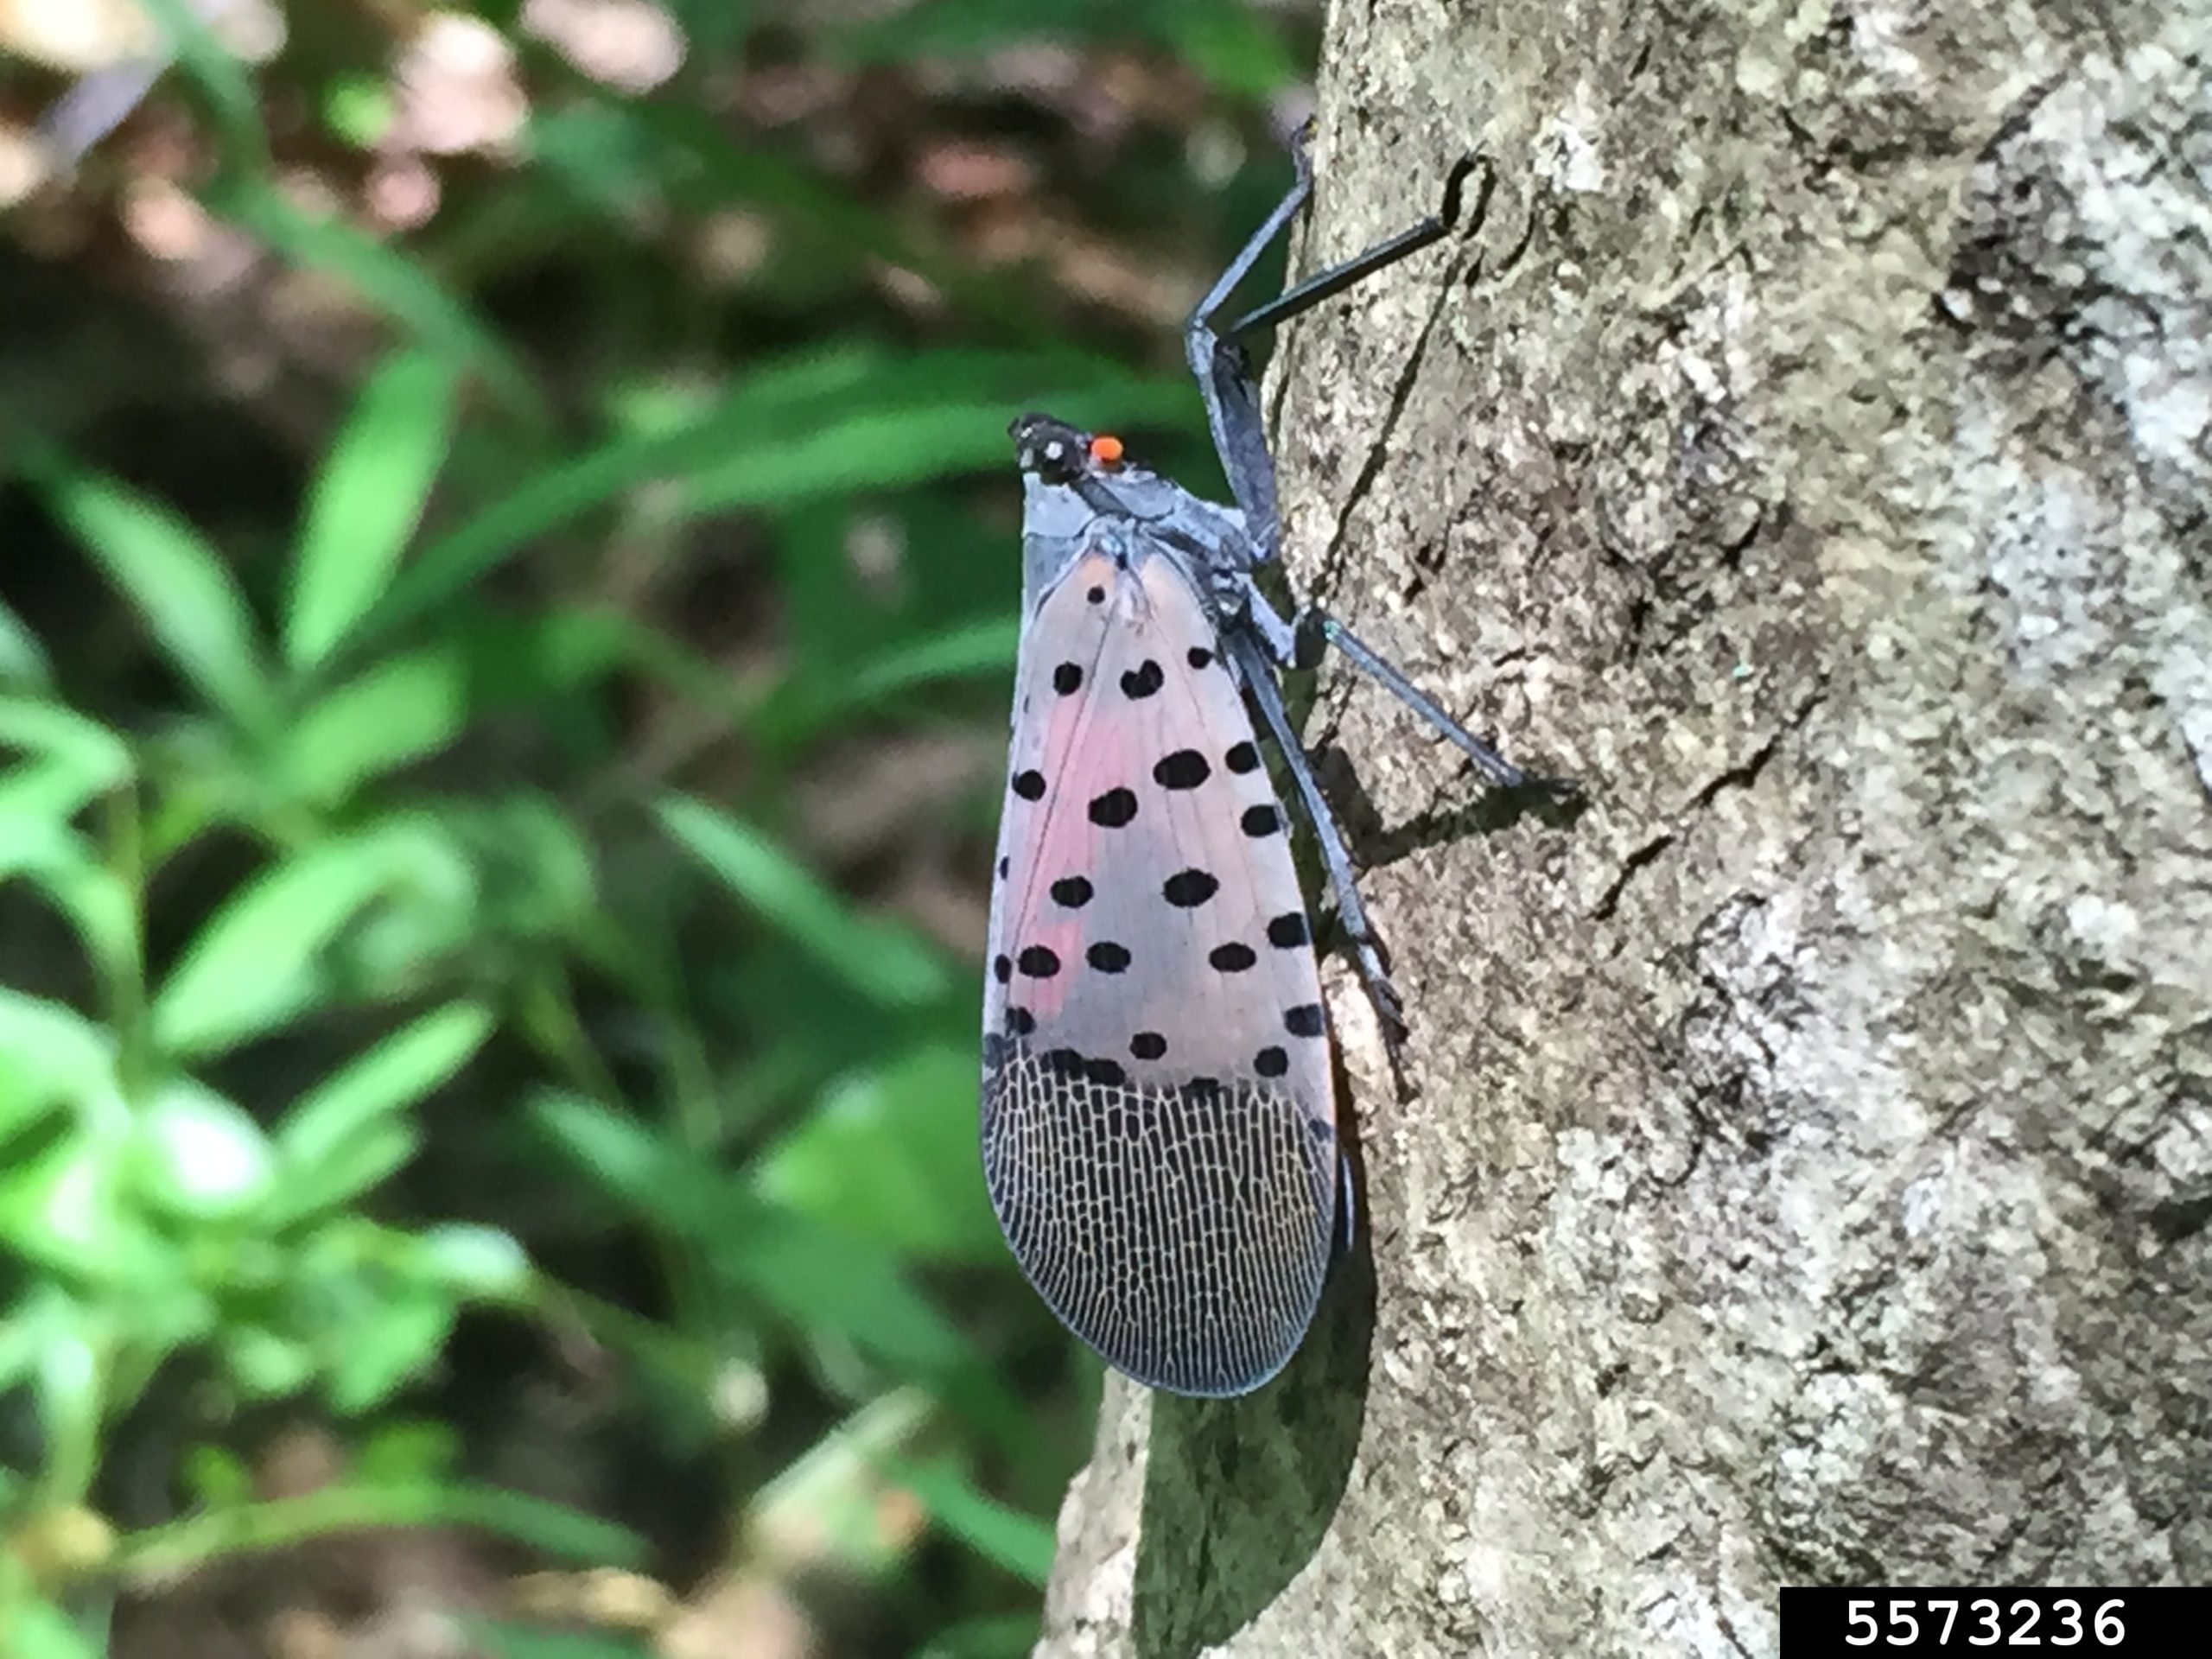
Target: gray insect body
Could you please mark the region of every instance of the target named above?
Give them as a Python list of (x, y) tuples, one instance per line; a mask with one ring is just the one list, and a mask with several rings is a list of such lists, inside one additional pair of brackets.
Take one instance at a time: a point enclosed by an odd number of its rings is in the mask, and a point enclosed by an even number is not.
[(1236, 284), (1311, 191), (1301, 151), (1298, 183), (1199, 306), (1186, 340), (1236, 505), (1211, 503), (1122, 458), (1122, 445), (1033, 413), (1011, 427), (1025, 480), (1023, 609), (1007, 799), (991, 912), (981, 1089), (982, 1164), (993, 1205), (1016, 1259), (1057, 1316), (1116, 1368), (1148, 1385), (1195, 1395), (1240, 1395), (1277, 1374), (1302, 1340), (1352, 1216), (1317, 966), (1282, 810), (1256, 748), (1255, 712), (1315, 836), (1346, 938), (1396, 1059), (1400, 1006), (1360, 902), (1345, 845), (1284, 709), (1275, 673), (1335, 644), (1506, 787), (1535, 784), (1472, 736), (1332, 619), (1311, 610), (1286, 623), (1252, 581), (1279, 542), (1273, 471), (1237, 334), (1277, 322), (1445, 233), (1471, 162), (1453, 169), (1442, 215), (1304, 283), (1223, 332), (1212, 321)]
[(1243, 704), (1244, 672), (1222, 652), (1222, 595), (1234, 601), (1250, 559), (1237, 516), (1148, 471), (1095, 458), (1089, 436), (1039, 416), (1016, 424), (1027, 474), (1024, 616), (1007, 804), (993, 908), (994, 972), (987, 983), (982, 1137), (987, 1184), (1015, 1255), (1055, 1313), (1117, 1368), (1148, 1384), (1197, 1395), (1243, 1392), (1280, 1370), (1304, 1334), (1325, 1278), (1336, 1231), (1339, 1151), (1318, 973), (1284, 823)]

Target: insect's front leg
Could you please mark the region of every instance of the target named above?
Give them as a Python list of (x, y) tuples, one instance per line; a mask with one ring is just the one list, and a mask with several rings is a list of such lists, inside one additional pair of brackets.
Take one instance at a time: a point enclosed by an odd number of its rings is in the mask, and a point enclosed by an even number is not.
[(1522, 771), (1471, 733), (1412, 683), (1408, 677), (1319, 606), (1305, 607), (1286, 630), (1291, 644), (1281, 660), (1302, 671), (1317, 666), (1328, 647), (1333, 646), (1470, 758), (1488, 783), (1497, 788), (1533, 790), (1561, 799), (1575, 795), (1580, 788), (1572, 779), (1535, 776)]

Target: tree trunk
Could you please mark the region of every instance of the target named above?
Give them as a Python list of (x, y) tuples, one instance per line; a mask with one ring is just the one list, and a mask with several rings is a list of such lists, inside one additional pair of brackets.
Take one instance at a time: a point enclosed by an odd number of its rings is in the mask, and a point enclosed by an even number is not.
[(1332, 987), (1370, 1234), (1287, 1377), (1247, 1401), (1205, 1404), (1109, 1387), (1094, 1461), (1068, 1497), (1043, 1655), (1772, 1655), (1780, 1584), (2212, 1580), (2212, 0), (1747, 0), (1669, 8), (1630, 0), (1339, 0), (1323, 79), (1310, 265), (1426, 212), (1450, 159), (1478, 143), (1497, 162), (1484, 222), (1292, 329), (1272, 380), (1295, 577), (1528, 766), (1581, 777), (1587, 804), (1560, 812), (1492, 800), (1374, 690), (1332, 672), (1311, 721), (1408, 1001), (1416, 1097), (1395, 1093), (1350, 977)]

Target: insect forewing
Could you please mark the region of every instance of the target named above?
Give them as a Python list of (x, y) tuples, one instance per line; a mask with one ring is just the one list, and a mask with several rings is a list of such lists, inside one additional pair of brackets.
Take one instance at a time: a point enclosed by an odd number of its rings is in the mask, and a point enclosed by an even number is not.
[(1021, 648), (986, 989), (982, 1138), (987, 1184), (1009, 1243), (1032, 1281), (1064, 1321), (1116, 1367), (1149, 1384), (1192, 1395), (1239, 1394), (1274, 1375), (1303, 1337), (1327, 1271), (1335, 1233), (1338, 1167), (1331, 1070), (1316, 968), (1283, 814), (1259, 757), (1241, 693), (1183, 557), (1137, 520), (1091, 520), (1071, 538), (1065, 560), (1046, 560)]

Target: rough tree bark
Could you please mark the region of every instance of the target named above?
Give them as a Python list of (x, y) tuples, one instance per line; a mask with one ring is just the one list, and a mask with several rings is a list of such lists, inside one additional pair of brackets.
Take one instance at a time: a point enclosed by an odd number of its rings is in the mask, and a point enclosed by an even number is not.
[(1338, 0), (1323, 76), (1312, 264), (1424, 210), (1450, 157), (1478, 140), (1498, 177), (1480, 228), (1294, 329), (1273, 376), (1296, 574), (1523, 760), (1587, 780), (1580, 812), (1501, 808), (1371, 692), (1331, 676), (1314, 715), (1414, 1017), (1416, 1099), (1395, 1095), (1350, 981), (1334, 987), (1371, 1236), (1287, 1378), (1249, 1401), (1205, 1405), (1110, 1388), (1093, 1462), (1068, 1496), (1043, 1655), (1770, 1655), (1782, 1582), (2212, 1580), (2212, 0)]

